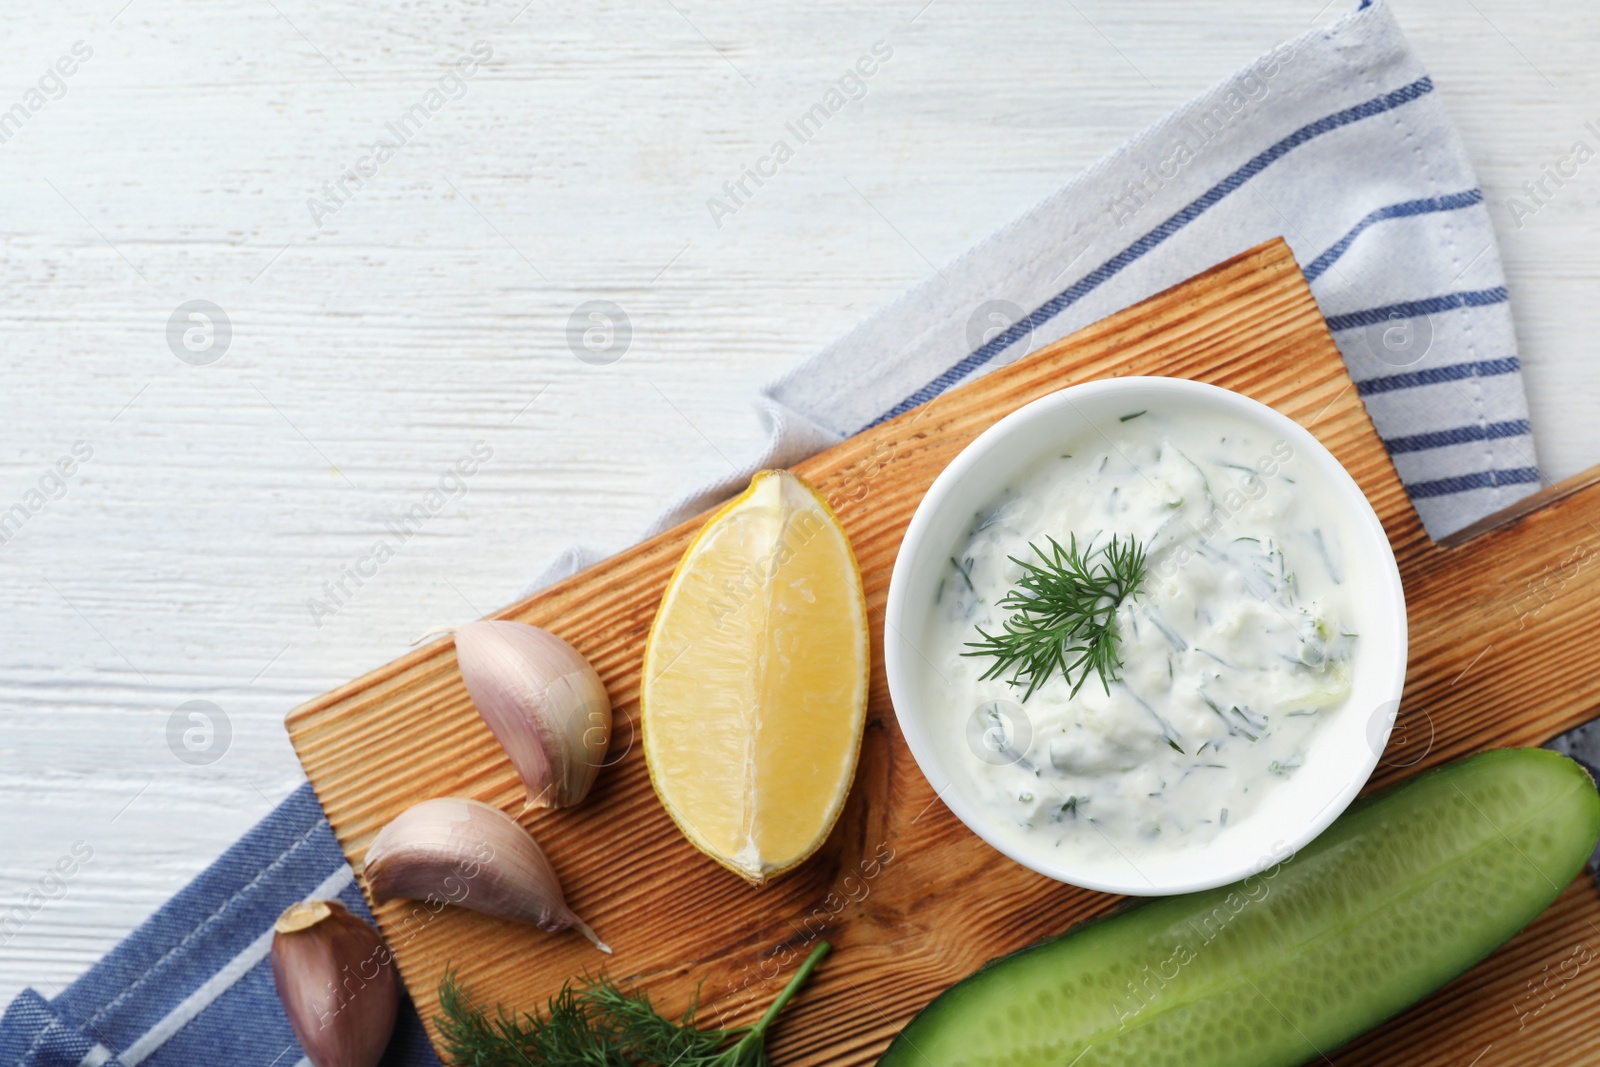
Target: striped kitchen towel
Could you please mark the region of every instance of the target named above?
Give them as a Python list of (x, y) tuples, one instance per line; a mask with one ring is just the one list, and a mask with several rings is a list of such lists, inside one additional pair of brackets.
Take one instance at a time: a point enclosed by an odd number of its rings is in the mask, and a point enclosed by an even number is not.
[[(273, 922), (289, 904), (308, 899), (336, 899), (369, 922), (372, 916), (308, 783), (300, 788), (126, 940), (52, 1001), (29, 989), (15, 999), (0, 1022), (0, 1065), (36, 1067), (179, 1067), (308, 1067), (276, 996), (269, 958)], [(414, 1008), (405, 1003), (383, 1062), (386, 1067), (438, 1064)]]
[[(1383, 4), (1367, 4), (1328, 27), (1288, 41), (1121, 147), (1024, 215), (873, 316), (765, 391), (758, 405), (773, 434), (762, 465), (783, 466), (1152, 295), (1264, 240), (1282, 235), (1297, 256), (1375, 426), (1430, 536), (1439, 539), (1534, 492), (1540, 483), (1501, 263), (1483, 193), (1433, 84)], [(657, 525), (662, 530), (715, 502), (742, 480), (735, 478), (687, 498)]]
[[(1539, 481), (1501, 267), (1482, 193), (1429, 79), (1382, 4), (1372, 4), (1278, 48), (1135, 139), (768, 389), (758, 403), (773, 432), (769, 448), (750, 468), (788, 463), (903, 411), (1274, 236), (1283, 235), (1299, 257), (1369, 412), (1432, 536), (1441, 537), (1530, 493)], [(99, 964), (53, 1001), (26, 991), (0, 1020), (0, 1066), (287, 1064), (304, 1063), (277, 1002), (266, 960), (272, 919), (294, 900), (336, 895), (364, 915), (362, 897), (308, 786), (302, 788)], [(406, 1011), (385, 1063), (436, 1064), (413, 1011)], [(663, 525), (696, 512), (730, 490), (726, 483), (688, 497)], [(569, 553), (563, 570), (589, 561), (584, 553)]]

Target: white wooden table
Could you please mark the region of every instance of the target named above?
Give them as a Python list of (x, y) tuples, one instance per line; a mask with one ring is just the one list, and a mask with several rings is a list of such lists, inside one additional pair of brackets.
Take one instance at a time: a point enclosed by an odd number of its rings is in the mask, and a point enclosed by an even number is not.
[[(53, 899), (0, 945), (0, 1005), (29, 983), (51, 996), (136, 925), (303, 780), (280, 721), (291, 706), (395, 656), (426, 627), (473, 618), (515, 598), (566, 545), (622, 548), (677, 496), (753, 457), (763, 437), (746, 401), (758, 387), (1042, 197), (1141, 127), (1347, 0), (1145, 0), (925, 0), (711, 5), (678, 0), (506, 0), (422, 6), (289, 0), (28, 2), (7, 13), (0, 113), (41, 85), (42, 106), (0, 133), (4, 298), (0, 308), (0, 513), (41, 487), (51, 496), (0, 548), (5, 617), (0, 645), (0, 913), (41, 887)], [(1600, 373), (1587, 355), (1600, 326), (1600, 161), (1591, 162), (1519, 227), (1503, 201), (1568, 151), (1600, 114), (1600, 10), (1573, 0), (1400, 0), (1399, 11), (1466, 140), (1500, 228), (1543, 469), (1557, 479), (1600, 460)], [(766, 153), (781, 128), (879, 40), (895, 49), (866, 91), (718, 227), (705, 201)], [(620, 360), (592, 366), (568, 346), (569, 317), (591, 299), (620, 305), (633, 334)], [(179, 760), (168, 732), (175, 708), (194, 699), (220, 707), (231, 735), (213, 763)], [(194, 299), (221, 307), (232, 336), (190, 334), (168, 321)], [(421, 504), (427, 521), (382, 564), (368, 556), (391, 519)], [(63, 885), (46, 876), (81, 841), (94, 857)], [(416, 115), (393, 158), (371, 160), (370, 145)], [(467, 79), (447, 75), (478, 41), (493, 54)], [(370, 172), (337, 203), (325, 187), (351, 166)], [(475, 448), (493, 453), (457, 485), (446, 474)], [(48, 473), (75, 445), (93, 454), (58, 481)]]

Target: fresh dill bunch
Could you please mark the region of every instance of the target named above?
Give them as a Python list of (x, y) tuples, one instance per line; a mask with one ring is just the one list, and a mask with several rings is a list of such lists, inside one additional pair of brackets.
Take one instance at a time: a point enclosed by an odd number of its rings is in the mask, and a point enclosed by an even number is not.
[(567, 982), (548, 1003), (545, 1018), (526, 1012), (519, 1018), (497, 1006), (492, 1019), (487, 1010), (473, 1003), (453, 972), (447, 971), (438, 988), (442, 1016), (435, 1019), (447, 1056), (458, 1067), (716, 1067), (770, 1067), (765, 1045), (767, 1030), (831, 947), (820, 941), (756, 1024), (727, 1030), (699, 1029), (693, 1024), (698, 1004), (693, 1002), (678, 1021), (657, 1014), (644, 990), (625, 991), (603, 974)]
[(1115, 537), (1099, 549), (1081, 552), (1073, 535), (1065, 549), (1054, 538), (1047, 538), (1049, 553), (1029, 543), (1038, 561), (1010, 558), (1024, 570), (1018, 584), (996, 606), (1012, 613), (994, 635), (977, 627), (981, 641), (967, 642), (966, 656), (991, 656), (996, 660), (981, 677), (989, 680), (1009, 673), (1008, 684), (1024, 689), (1024, 702), (1058, 669), (1076, 694), (1091, 674), (1097, 674), (1107, 692), (1121, 665), (1116, 611), (1123, 601), (1138, 594), (1146, 575), (1145, 549), (1131, 536), (1125, 541)]

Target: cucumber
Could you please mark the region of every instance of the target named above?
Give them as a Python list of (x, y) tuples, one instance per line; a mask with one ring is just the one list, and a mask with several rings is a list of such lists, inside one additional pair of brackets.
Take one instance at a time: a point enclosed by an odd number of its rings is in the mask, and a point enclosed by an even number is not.
[(1137, 906), (990, 963), (940, 995), (906, 1026), (879, 1061), (880, 1067), (1089, 1067), (1136, 1064), (1142, 1067), (1290, 1067), (1321, 1056), (1427, 995), (1490, 954), (1543, 911), (1582, 868), (1600, 834), (1600, 795), (1584, 770), (1563, 756), (1541, 749), (1507, 749), (1480, 754), (1419, 776), (1353, 808), (1300, 853), (1269, 856), (1262, 872), (1231, 886)]

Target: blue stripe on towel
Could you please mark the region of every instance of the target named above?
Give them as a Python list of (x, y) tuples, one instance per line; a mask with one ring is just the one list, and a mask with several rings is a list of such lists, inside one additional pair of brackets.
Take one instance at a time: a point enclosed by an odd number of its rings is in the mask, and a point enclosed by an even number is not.
[(1497, 440), (1530, 434), (1530, 424), (1527, 418), (1500, 422), (1467, 425), (1445, 430), (1394, 438), (1384, 442), (1390, 455), (1423, 451), (1480, 441)]
[(1412, 318), (1467, 307), (1482, 307), (1504, 302), (1508, 299), (1508, 292), (1504, 286), (1481, 290), (1454, 292), (1424, 299), (1393, 304), (1327, 317), (1327, 324), (1330, 330), (1336, 332), (1355, 327), (1366, 326), (1393, 320)]
[(1437, 480), (1405, 485), (1407, 492), (1413, 500), (1437, 497), (1478, 489), (1539, 482), (1540, 478), (1537, 468), (1529, 467), (1483, 471)]
[(1519, 357), (1511, 356), (1506, 358), (1449, 365), (1425, 370), (1381, 376), (1357, 382), (1358, 394), (1363, 397), (1404, 389), (1443, 383), (1477, 377), (1486, 377), (1516, 373), (1521, 369)]
[(1335, 129), (1393, 110), (1430, 93), (1434, 87), (1430, 77), (1425, 76), (1403, 87), (1327, 116), (1302, 127), (1267, 148), (1154, 229), (1022, 319), (962, 359), (869, 424), (867, 429), (905, 412), (933, 398), (1042, 325), (1176, 233), (1295, 148)]
[[(276, 996), (262, 938), (285, 907), (313, 892), (338, 898), (356, 914), (370, 921), (370, 913), (310, 785), (305, 783), (66, 991), (47, 1003), (31, 992), (13, 1002), (0, 1025), (0, 1063), (8, 1067), (63, 1067), (88, 1062), (114, 1067), (188, 1067), (196, 1063), (268, 1063), (289, 1067), (300, 1061), (295, 1039)], [(379, 1067), (438, 1066), (420, 1019), (409, 1001), (402, 1005), (393, 1038)]]
[(1402, 202), (1376, 209), (1364, 217), (1337, 242), (1313, 260), (1303, 271), (1308, 283), (1316, 280), (1341, 257), (1364, 231), (1378, 222), (1424, 214), (1457, 210), (1483, 202), (1483, 190), (1475, 188), (1464, 192)]

